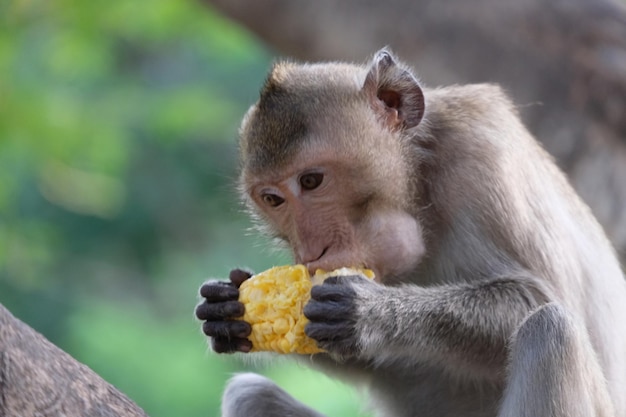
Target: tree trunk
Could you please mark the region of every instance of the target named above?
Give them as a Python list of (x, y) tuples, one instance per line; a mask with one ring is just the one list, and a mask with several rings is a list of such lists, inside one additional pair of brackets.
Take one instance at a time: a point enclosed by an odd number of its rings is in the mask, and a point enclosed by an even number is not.
[(245, 25), (269, 44), (285, 54), (306, 60), (325, 60), (332, 59), (364, 61), (382, 46), (388, 45), (401, 57), (413, 64), (427, 85), (481, 82), (500, 83), (513, 97), (525, 122), (567, 173), (575, 187), (590, 206), (624, 257), (626, 253), (626, 11), (623, 4), (604, 0), (449, 0), (445, 1), (411, 0), (366, 1), (358, 0), (321, 0), (313, 2), (304, 0), (207, 0), (216, 8)]
[(148, 417), (145, 413), (129, 399), (87, 367), (75, 360), (25, 324), (12, 316), (10, 312), (0, 304), (0, 417), (54, 417), (58, 416), (71, 417)]

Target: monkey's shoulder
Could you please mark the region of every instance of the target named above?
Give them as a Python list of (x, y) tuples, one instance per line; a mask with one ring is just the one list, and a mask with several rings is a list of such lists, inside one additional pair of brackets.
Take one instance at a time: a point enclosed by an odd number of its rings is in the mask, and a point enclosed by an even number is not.
[(425, 93), (427, 100), (427, 108), (431, 113), (448, 115), (453, 116), (461, 116), (472, 119), (484, 121), (485, 117), (491, 118), (498, 115), (511, 114), (517, 117), (513, 104), (511, 100), (501, 86), (494, 84), (478, 84), (454, 85), (427, 90)]
[[(426, 104), (426, 111), (425, 118), (430, 134), (438, 137), (447, 136), (450, 142), (456, 142), (449, 137), (455, 137), (461, 141), (460, 145), (477, 145), (484, 142), (493, 143), (502, 143), (505, 138), (519, 140), (526, 142), (530, 139), (528, 132), (521, 122), (517, 111), (513, 103), (504, 90), (498, 84), (470, 84), (466, 85), (455, 85), (425, 90)], [(474, 139), (468, 141), (469, 136)]]

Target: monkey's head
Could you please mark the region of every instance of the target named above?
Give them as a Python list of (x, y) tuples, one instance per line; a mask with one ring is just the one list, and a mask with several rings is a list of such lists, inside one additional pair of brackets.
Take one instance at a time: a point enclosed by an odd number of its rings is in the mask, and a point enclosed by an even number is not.
[(374, 270), (380, 279), (400, 276), (415, 267), (423, 252), (421, 230), (415, 214), (415, 157), (411, 141), (424, 113), (424, 97), (418, 82), (408, 69), (398, 64), (388, 51), (382, 49), (368, 67), (343, 64), (296, 64), (284, 62), (274, 66), (261, 92), (259, 101), (251, 107), (244, 119), (240, 130), (241, 190), (248, 206), (270, 234), (286, 242), (292, 248), (296, 263), (305, 263), (311, 271), (319, 268), (329, 270), (344, 266), (367, 267)]

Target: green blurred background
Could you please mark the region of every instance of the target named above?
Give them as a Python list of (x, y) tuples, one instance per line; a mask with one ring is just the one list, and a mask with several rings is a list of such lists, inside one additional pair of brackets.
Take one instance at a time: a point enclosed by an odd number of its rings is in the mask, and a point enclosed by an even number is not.
[(267, 249), (266, 242), (248, 232), (250, 224), (240, 208), (232, 186), (236, 176), (236, 131), (242, 115), (255, 98), (274, 55), (249, 34), (196, 1), (148, 0), (82, 1), (74, 0), (0, 0), (0, 304), (126, 393), (152, 416), (218, 416), (221, 391), (231, 373), (250, 369), (270, 376), (290, 393), (323, 412), (338, 416), (363, 415), (355, 392), (315, 372), (279, 361), (253, 366), (232, 355), (221, 356), (211, 353), (193, 315), (199, 285), (208, 277), (225, 277), (233, 266), (246, 266), (258, 271), (290, 260), (287, 256)]

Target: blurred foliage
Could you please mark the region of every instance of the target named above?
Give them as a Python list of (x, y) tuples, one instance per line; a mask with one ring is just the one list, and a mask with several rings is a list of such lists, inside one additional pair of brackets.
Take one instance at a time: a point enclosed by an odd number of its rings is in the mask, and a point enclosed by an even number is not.
[[(258, 271), (289, 260), (285, 255), (271, 253), (245, 231), (250, 225), (239, 208), (232, 186), (236, 176), (235, 130), (247, 106), (254, 101), (272, 57), (251, 36), (198, 2), (175, 0), (123, 0), (105, 1), (51, 0), (0, 0), (0, 301), (16, 315), (129, 395), (152, 416), (218, 416), (220, 394), (227, 378), (235, 371), (249, 369), (235, 356), (219, 356), (208, 352), (206, 341), (192, 315), (200, 283), (208, 276), (224, 277), (233, 266), (248, 266)], [(302, 400), (331, 415), (351, 416), (359, 412), (351, 390), (302, 367), (272, 364), (260, 369)]]

